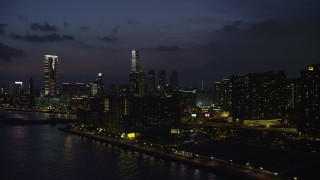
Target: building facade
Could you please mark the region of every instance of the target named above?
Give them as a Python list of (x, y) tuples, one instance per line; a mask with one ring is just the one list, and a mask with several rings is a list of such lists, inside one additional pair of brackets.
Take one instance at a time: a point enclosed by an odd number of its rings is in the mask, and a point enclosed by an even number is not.
[(285, 96), (286, 92), (285, 90), (286, 86), (285, 83), (286, 81), (284, 72), (281, 71), (277, 73), (273, 72), (259, 73), (251, 73), (244, 76), (232, 76), (231, 80), (232, 86), (232, 114), (231, 112), (233, 118), (242, 120), (249, 119), (284, 119), (285, 103), (286, 99)]
[(298, 125), (298, 130), (304, 134), (309, 134), (313, 135), (314, 134), (319, 135), (320, 133), (320, 65), (318, 64), (314, 64), (309, 66), (307, 70), (301, 70), (300, 74), (301, 84), (301, 117), (300, 121)]
[(46, 55), (44, 56), (45, 70), (45, 96), (49, 96), (53, 97), (59, 95), (59, 63), (58, 56), (54, 55)]

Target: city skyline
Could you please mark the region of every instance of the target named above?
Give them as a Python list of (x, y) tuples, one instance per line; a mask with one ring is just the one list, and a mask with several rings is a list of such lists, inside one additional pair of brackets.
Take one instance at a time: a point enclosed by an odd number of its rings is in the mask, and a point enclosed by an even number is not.
[[(26, 2), (10, 1), (4, 1), (1, 6), (0, 29), (0, 57), (1, 61), (0, 70), (1, 82), (22, 81), (26, 82), (32, 76), (36, 85), (43, 81), (43, 70), (42, 55), (47, 54), (58, 54), (61, 60), (60, 82), (90, 82), (98, 72), (104, 73), (104, 79), (107, 84), (128, 82), (127, 72), (130, 72), (130, 49), (135, 48), (140, 48), (140, 69), (146, 73), (150, 70), (157, 70), (178, 71), (181, 76), (179, 83), (185, 86), (200, 84), (201, 80), (208, 83), (237, 74), (284, 70), (289, 77), (298, 77), (299, 71), (308, 65), (317, 63), (320, 56), (319, 51), (319, 26), (318, 18), (320, 4), (316, 1), (262, 1), (258, 3), (253, 1), (226, 1), (215, 1), (185, 2), (177, 1), (171, 2), (165, 1), (150, 3), (145, 1), (133, 2), (76, 2), (42, 2), (30, 1)], [(57, 9), (59, 13), (49, 13), (45, 8)]]

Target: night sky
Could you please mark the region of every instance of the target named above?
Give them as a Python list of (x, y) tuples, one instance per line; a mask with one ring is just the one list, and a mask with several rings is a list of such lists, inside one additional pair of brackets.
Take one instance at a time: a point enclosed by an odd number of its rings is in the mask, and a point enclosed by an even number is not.
[(23, 81), (27, 83), (28, 78), (32, 76), (38, 87), (43, 89), (44, 79), (44, 54), (58, 55), (60, 62), (60, 82), (90, 82), (96, 79), (97, 73), (103, 72), (105, 84), (118, 83), (127, 83), (130, 70), (131, 48), (140, 48), (140, 67), (146, 74), (150, 70), (156, 70), (165, 69), (168, 77), (173, 70), (178, 70), (180, 84), (187, 86), (200, 83), (202, 79), (207, 84), (232, 75), (253, 72), (275, 71), (284, 70), (288, 77), (298, 77), (300, 69), (304, 69), (310, 64), (320, 62), (320, 0), (163, 0), (159, 1), (143, 0), (54, 0), (0, 0), (0, 85), (13, 81)]

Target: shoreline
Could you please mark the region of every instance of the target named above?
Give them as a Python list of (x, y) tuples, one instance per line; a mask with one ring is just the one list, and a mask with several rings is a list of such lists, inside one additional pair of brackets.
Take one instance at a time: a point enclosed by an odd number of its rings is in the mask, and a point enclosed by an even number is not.
[(265, 180), (269, 179), (280, 178), (271, 174), (254, 171), (256, 170), (240, 167), (235, 164), (226, 163), (213, 160), (205, 160), (197, 159), (190, 157), (188, 157), (171, 152), (167, 149), (160, 149), (155, 147), (143, 146), (136, 144), (132, 141), (127, 140), (123, 139), (114, 139), (108, 138), (104, 136), (93, 133), (80, 131), (78, 130), (59, 127), (59, 130), (70, 133), (96, 140), (101, 141), (108, 144), (114, 145), (119, 147), (136, 151), (149, 155), (159, 158), (183, 164), (192, 166), (206, 171), (212, 172), (218, 175), (221, 174), (225, 175), (239, 179), (265, 179)]
[(65, 111), (48, 110), (36, 109), (31, 109), (15, 108), (0, 108), (0, 111), (9, 112), (21, 112), (38, 113), (48, 113), (57, 114), (61, 114), (76, 115), (76, 112), (68, 111), (65, 112)]

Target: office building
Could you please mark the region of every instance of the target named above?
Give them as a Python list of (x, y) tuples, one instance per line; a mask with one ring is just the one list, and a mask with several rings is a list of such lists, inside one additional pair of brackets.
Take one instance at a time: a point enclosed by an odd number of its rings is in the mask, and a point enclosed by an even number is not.
[(156, 93), (156, 76), (155, 71), (151, 70), (150, 69), (147, 79), (147, 95), (155, 95)]
[(44, 56), (45, 70), (45, 95), (53, 97), (59, 95), (59, 63), (58, 56), (52, 55), (46, 55)]
[(28, 93), (30, 95), (32, 95), (34, 92), (33, 83), (33, 79), (31, 76), (29, 79)]
[(23, 91), (23, 83), (21, 82), (15, 82), (15, 95), (19, 96), (22, 95)]
[(132, 61), (131, 72), (138, 72), (140, 71), (139, 62), (139, 49), (132, 49)]
[(146, 93), (145, 81), (146, 79), (145, 75), (141, 70), (140, 72), (139, 63), (139, 49), (133, 49), (132, 52), (132, 60), (131, 58), (132, 66), (131, 71), (129, 76), (130, 88), (130, 94), (136, 97), (141, 97), (145, 95)]
[(98, 73), (97, 79), (96, 82), (97, 86), (97, 90), (98, 96), (103, 96), (104, 94), (104, 85), (102, 73)]

